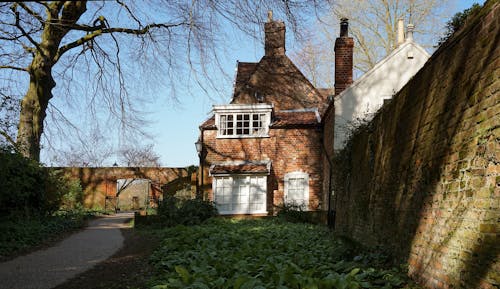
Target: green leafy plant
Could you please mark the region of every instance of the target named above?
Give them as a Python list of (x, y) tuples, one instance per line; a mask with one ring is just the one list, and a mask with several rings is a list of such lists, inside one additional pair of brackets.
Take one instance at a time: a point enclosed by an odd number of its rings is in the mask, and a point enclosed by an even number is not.
[(198, 226), (178, 226), (165, 229), (159, 232), (163, 240), (159, 249), (152, 255), (150, 260), (156, 270), (156, 277), (150, 281), (152, 288), (290, 288), (402, 288), (411, 283), (401, 268), (374, 268), (363, 262), (370, 257), (357, 255), (357, 261), (343, 253), (349, 251), (350, 244), (345, 240), (337, 238), (325, 227), (311, 224), (285, 222), (279, 219), (249, 220), (237, 220), (214, 218)]
[(62, 196), (61, 204), (60, 209), (65, 210), (83, 210), (83, 203), (84, 193), (80, 183), (80, 180), (76, 179), (65, 179), (65, 185), (64, 192)]
[(309, 222), (309, 217), (307, 211), (304, 210), (303, 206), (295, 203), (285, 203), (276, 207), (278, 210), (277, 216), (287, 221), (292, 222), (301, 222), (305, 223)]
[(463, 27), (468, 17), (473, 14), (480, 10), (482, 6), (476, 3), (474, 3), (471, 7), (461, 12), (457, 12), (446, 24), (446, 31), (444, 36), (439, 39), (437, 46), (439, 46), (445, 42), (450, 38), (454, 35), (453, 34), (459, 30)]
[(3, 234), (0, 234), (0, 257), (7, 256), (34, 246), (38, 245), (55, 238), (66, 232), (81, 228), (90, 215), (83, 211), (74, 211), (72, 212), (57, 212), (50, 216), (46, 216), (35, 218), (3, 218), (0, 222), (0, 230)]
[(0, 217), (15, 216), (22, 217), (26, 217), (42, 215), (49, 215), (58, 210), (66, 185), (60, 172), (49, 170), (40, 165), (38, 162), (26, 158), (6, 147), (0, 147)]
[(158, 219), (162, 226), (173, 226), (181, 224), (184, 225), (196, 225), (201, 223), (210, 218), (218, 215), (218, 212), (213, 202), (206, 201), (199, 199), (194, 199), (182, 200), (172, 196), (166, 196), (163, 201), (159, 205), (157, 211)]

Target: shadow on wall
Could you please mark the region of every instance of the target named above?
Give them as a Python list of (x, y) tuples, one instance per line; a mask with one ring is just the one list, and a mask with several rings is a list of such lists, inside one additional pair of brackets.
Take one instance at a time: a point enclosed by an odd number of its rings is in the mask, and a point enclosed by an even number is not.
[[(216, 130), (205, 130), (204, 140), (207, 153), (203, 167), (207, 169), (213, 163), (218, 163), (232, 161), (258, 161), (271, 160), (272, 162), (270, 174), (267, 179), (267, 211), (272, 214), (275, 208), (274, 205), (283, 203), (284, 193), (284, 173), (301, 170), (307, 172), (311, 177), (311, 181), (309, 185), (311, 189), (311, 206), (316, 209), (319, 205), (321, 200), (321, 178), (319, 177), (321, 173), (320, 154), (315, 162), (310, 161), (315, 160), (311, 154), (311, 150), (316, 152), (321, 150), (321, 145), (319, 137), (320, 131), (313, 127), (305, 128), (285, 128), (281, 129), (271, 128), (270, 137), (261, 138), (216, 139)], [(204, 191), (211, 190), (211, 178), (206, 174)], [(210, 187), (208, 189), (207, 182)]]
[(460, 33), (439, 49), (427, 64), (375, 118), (372, 122), (354, 136), (349, 145), (350, 150), (337, 157), (337, 174), (335, 178), (337, 197), (337, 216), (336, 227), (339, 231), (369, 246), (384, 246), (394, 253), (397, 258), (410, 263), (410, 274), (430, 288), (477, 288), (499, 286), (500, 248), (498, 229), (500, 189), (498, 157), (500, 149), (500, 104), (498, 100), (498, 61), (500, 56), (499, 19), (500, 4), (496, 1), (488, 1), (478, 15), (474, 16)]
[(106, 209), (106, 197), (117, 198), (117, 179), (146, 179), (151, 181), (151, 191), (161, 193), (161, 186), (174, 180), (188, 176), (189, 170), (185, 168), (146, 167), (100, 167), (96, 168), (84, 167), (68, 167), (64, 168), (53, 168), (63, 170), (68, 177), (79, 179), (84, 193), (84, 205), (89, 208), (93, 208)]

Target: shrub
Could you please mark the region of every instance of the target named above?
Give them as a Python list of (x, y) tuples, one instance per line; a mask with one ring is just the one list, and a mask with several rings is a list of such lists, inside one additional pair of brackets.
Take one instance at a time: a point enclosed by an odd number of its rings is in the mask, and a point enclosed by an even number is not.
[(80, 180), (76, 179), (66, 179), (65, 177), (64, 182), (65, 184), (64, 193), (62, 197), (60, 209), (67, 210), (73, 210), (77, 209), (78, 210), (83, 209), (83, 199), (84, 195), (83, 190), (80, 183)]
[(33, 160), (26, 158), (9, 148), (4, 146), (0, 146), (0, 206), (1, 210), (0, 217), (16, 216), (17, 217), (27, 217), (43, 215), (49, 215), (60, 209), (68, 210), (81, 209), (83, 200), (83, 191), (78, 180), (71, 180), (65, 177), (62, 171), (49, 169), (44, 167), (39, 163)]
[(277, 207), (278, 211), (277, 216), (289, 222), (300, 223), (306, 223), (310, 222), (310, 220), (308, 212), (303, 209), (303, 205), (301, 205), (294, 203), (285, 203)]
[(168, 196), (159, 204), (157, 212), (163, 226), (174, 226), (179, 224), (186, 225), (197, 225), (210, 218), (219, 215), (215, 206), (212, 202), (197, 199), (181, 200), (172, 196)]
[(215, 206), (212, 202), (206, 201), (199, 199), (191, 199), (189, 200), (183, 201), (179, 211), (182, 217), (183, 224), (188, 225), (194, 225), (199, 224), (206, 220), (210, 218), (218, 215), (218, 212)]
[(476, 3), (474, 3), (471, 7), (461, 12), (457, 12), (446, 24), (446, 31), (444, 36), (439, 39), (437, 47), (438, 46), (439, 46), (445, 42), (450, 38), (452, 37), (454, 33), (461, 29), (464, 25), (467, 19), (470, 15), (474, 14), (482, 8), (482, 6)]
[(27, 219), (17, 218), (3, 219), (0, 223), (0, 230), (3, 234), (0, 234), (0, 257), (4, 256), (8, 256), (29, 248), (35, 246), (42, 244), (47, 241), (58, 238), (63, 233), (75, 230), (82, 227), (89, 216), (89, 215), (82, 211), (80, 212), (59, 212), (50, 216), (45, 216), (38, 218), (33, 218)]
[(64, 180), (59, 172), (50, 171), (42, 166), (36, 161), (28, 159), (6, 147), (0, 147), (0, 217), (12, 215), (28, 217), (34, 215), (49, 215), (59, 208), (62, 195), (61, 187), (65, 187)]

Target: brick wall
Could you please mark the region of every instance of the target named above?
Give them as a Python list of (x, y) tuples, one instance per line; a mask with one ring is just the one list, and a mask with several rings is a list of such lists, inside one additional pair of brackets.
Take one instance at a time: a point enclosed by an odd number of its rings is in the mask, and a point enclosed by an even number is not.
[[(424, 67), (377, 115), (372, 122), (356, 133), (345, 151), (335, 158), (335, 206), (337, 211), (336, 230), (368, 246), (381, 246), (391, 251), (398, 260), (409, 262), (409, 274), (428, 288), (498, 288), (500, 284), (500, 83), (500, 5), (498, 1), (488, 1), (480, 12), (472, 18), (462, 30), (435, 53)], [(326, 123), (325, 132), (334, 124)]]
[(100, 167), (96, 168), (84, 167), (68, 167), (64, 168), (53, 168), (64, 170), (66, 175), (72, 178), (79, 179), (84, 193), (84, 205), (89, 208), (96, 207), (106, 208), (106, 197), (115, 197), (117, 189), (117, 179), (150, 179), (152, 183), (150, 194), (155, 197), (161, 194), (161, 186), (188, 175), (188, 169), (180, 168), (128, 167)]
[(284, 193), (284, 175), (289, 172), (300, 171), (307, 172), (309, 177), (310, 209), (321, 208), (322, 202), (321, 195), (322, 189), (321, 160), (321, 131), (319, 127), (270, 129), (268, 138), (261, 138), (221, 139), (216, 139), (217, 130), (203, 130), (203, 137), (207, 153), (204, 166), (204, 191), (209, 199), (213, 199), (211, 184), (212, 180), (208, 175), (208, 167), (215, 162), (224, 162), (238, 160), (251, 160), (255, 161), (264, 160), (272, 160), (271, 173), (268, 179), (268, 191), (267, 208), (269, 213), (273, 213), (274, 205), (282, 204)]

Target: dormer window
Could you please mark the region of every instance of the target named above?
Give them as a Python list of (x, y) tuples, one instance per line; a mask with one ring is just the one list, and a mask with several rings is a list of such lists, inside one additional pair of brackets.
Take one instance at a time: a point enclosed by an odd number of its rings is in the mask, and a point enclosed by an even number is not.
[(272, 106), (267, 104), (251, 104), (247, 105), (233, 104), (229, 105), (214, 106), (215, 119), (218, 132), (218, 138), (230, 138), (253, 137), (267, 137), (268, 135)]

